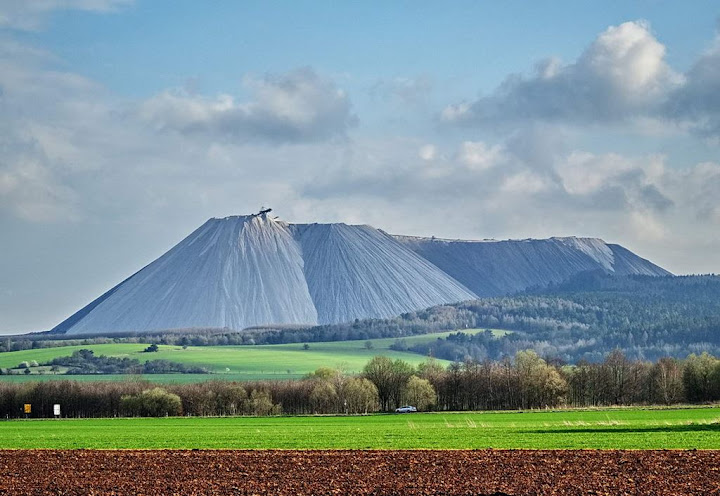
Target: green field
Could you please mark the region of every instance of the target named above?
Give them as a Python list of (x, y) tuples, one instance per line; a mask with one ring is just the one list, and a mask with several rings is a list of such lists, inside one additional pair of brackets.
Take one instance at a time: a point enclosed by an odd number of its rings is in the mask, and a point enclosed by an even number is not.
[(280, 417), (179, 418), (137, 419), (18, 420), (0, 422), (0, 448), (19, 449), (39, 448), (60, 449), (88, 448), (107, 449), (378, 449), (466, 449), (492, 448), (522, 449), (720, 449), (720, 408), (694, 408), (688, 409), (616, 409), (591, 411), (563, 410), (542, 412), (436, 413), (401, 415)]
[[(419, 354), (389, 350), (396, 338), (370, 340), (373, 348), (367, 349), (364, 341), (348, 341), (309, 343), (310, 348), (304, 351), (302, 343), (275, 345), (241, 346), (213, 346), (199, 347), (161, 346), (157, 353), (142, 353), (149, 343), (135, 344), (127, 343), (71, 346), (0, 353), (0, 368), (13, 368), (23, 361), (43, 363), (61, 356), (67, 356), (80, 349), (91, 349), (98, 355), (135, 358), (141, 361), (163, 359), (181, 363), (206, 367), (215, 374), (169, 374), (145, 375), (146, 379), (162, 383), (179, 382), (194, 382), (213, 379), (241, 380), (298, 378), (321, 367), (332, 367), (351, 373), (359, 373), (370, 358), (377, 355), (385, 355), (395, 359), (401, 359), (415, 365), (427, 359)], [(121, 375), (105, 376), (71, 376), (33, 373), (29, 375), (2, 375), (0, 380), (15, 381), (67, 379), (80, 380), (121, 380), (127, 377)], [(446, 337), (449, 332), (401, 338), (409, 345), (432, 341), (440, 337)], [(462, 331), (469, 333), (482, 332), (481, 328)], [(508, 331), (493, 331), (497, 336)]]

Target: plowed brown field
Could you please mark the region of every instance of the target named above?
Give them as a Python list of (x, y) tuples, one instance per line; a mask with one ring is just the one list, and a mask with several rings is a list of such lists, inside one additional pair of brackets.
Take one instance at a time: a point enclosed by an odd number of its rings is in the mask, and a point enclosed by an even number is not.
[(288, 495), (365, 494), (400, 494), (404, 495), (455, 494), (467, 495), (496, 494), (528, 495), (537, 494), (640, 494), (645, 495), (720, 494), (720, 452), (712, 451), (508, 451), (496, 450), (462, 451), (85, 451), (20, 450), (16, 451), (0, 451), (0, 494), (51, 494), (74, 495), (99, 494), (274, 494)]

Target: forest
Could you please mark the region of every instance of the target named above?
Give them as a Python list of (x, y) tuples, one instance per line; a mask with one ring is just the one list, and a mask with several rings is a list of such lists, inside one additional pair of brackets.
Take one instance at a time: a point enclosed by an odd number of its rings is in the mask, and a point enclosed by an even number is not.
[(121, 342), (137, 342), (189, 346), (273, 344), (397, 338), (401, 350), (403, 337), (431, 332), (475, 328), (504, 329), (514, 331), (497, 339), (482, 333), (471, 337), (460, 334), (410, 351), (455, 361), (494, 359), (513, 356), (518, 351), (532, 349), (545, 358), (565, 363), (598, 362), (618, 347), (631, 359), (654, 360), (664, 357), (682, 358), (689, 354), (706, 352), (720, 356), (720, 277), (716, 276), (613, 276), (599, 271), (580, 274), (561, 284), (529, 290), (517, 295), (482, 299), (434, 307), (386, 319), (355, 320), (351, 323), (297, 328), (251, 328), (238, 332), (227, 329), (189, 329), (139, 335), (135, 334), (92, 337), (68, 340), (63, 335), (43, 333), (6, 338), (0, 342), (0, 352), (43, 347)]
[(716, 276), (656, 277), (615, 277), (600, 273), (585, 273), (563, 284), (510, 297), (471, 301), (448, 307), (431, 309), (419, 315), (425, 321), (443, 320), (437, 314), (448, 313), (460, 329), (464, 326), (511, 329), (516, 332), (497, 338), (486, 332), (470, 336), (459, 333), (426, 346), (415, 347), (411, 351), (455, 361), (470, 358), (477, 360), (494, 359), (511, 356), (519, 350), (532, 349), (542, 356), (565, 363), (598, 362), (615, 349), (621, 349), (630, 358), (642, 360), (657, 360), (663, 357), (684, 357), (691, 353), (707, 352), (713, 354), (720, 352), (720, 278)]
[[(162, 359), (150, 360), (142, 363), (138, 360), (126, 357), (121, 358), (102, 355), (95, 355), (93, 351), (88, 349), (75, 350), (71, 355), (58, 357), (43, 363), (31, 362), (21, 362), (16, 369), (0, 369), (0, 375), (7, 374), (19, 374), (23, 372), (29, 375), (31, 371), (29, 367), (48, 366), (53, 374), (78, 375), (125, 374), (166, 374), (171, 373), (204, 374), (210, 373), (206, 368), (184, 364)], [(151, 345), (150, 349), (157, 346)]]
[(0, 415), (11, 418), (24, 416), (23, 405), (32, 404), (33, 417), (53, 417), (53, 404), (61, 404), (64, 417), (165, 416), (183, 415), (196, 416), (307, 414), (364, 414), (379, 411), (391, 411), (403, 404), (415, 405), (419, 411), (508, 410), (568, 407), (598, 407), (620, 405), (669, 405), (687, 403), (707, 403), (720, 399), (720, 360), (709, 354), (691, 355), (685, 359), (662, 358), (654, 363), (629, 359), (619, 350), (612, 351), (603, 361), (596, 363), (582, 362), (572, 367), (547, 361), (530, 349), (499, 361), (474, 361), (456, 362), (445, 368), (432, 358), (415, 367), (403, 361), (381, 356), (374, 357), (359, 375), (347, 375), (332, 369), (319, 369), (300, 380), (239, 382), (217, 381), (189, 384), (174, 384), (157, 387), (134, 376), (123, 382), (90, 382), (56, 381), (25, 383), (0, 383)]

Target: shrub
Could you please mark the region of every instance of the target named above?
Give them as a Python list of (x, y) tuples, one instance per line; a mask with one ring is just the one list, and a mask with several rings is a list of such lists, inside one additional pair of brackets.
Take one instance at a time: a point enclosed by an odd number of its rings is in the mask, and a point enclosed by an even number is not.
[(405, 393), (406, 402), (411, 405), (415, 406), (420, 411), (427, 410), (436, 403), (436, 391), (428, 380), (413, 375), (408, 380)]
[(344, 383), (342, 389), (342, 395), (346, 413), (355, 414), (374, 412), (379, 409), (379, 401), (377, 388), (370, 380), (363, 378), (349, 378)]
[(153, 417), (172, 416), (177, 416), (182, 414), (182, 404), (181, 399), (178, 395), (168, 392), (161, 388), (157, 387), (155, 388), (143, 391), (139, 394), (122, 396), (121, 401), (121, 408), (126, 415), (133, 416)]
[(246, 408), (245, 409), (247, 413), (258, 416), (277, 415), (281, 413), (281, 405), (277, 404), (273, 404), (271, 395), (268, 391), (260, 390), (253, 390), (250, 395), (249, 399), (245, 403)]
[(247, 399), (247, 393), (241, 385), (233, 383), (227, 384), (222, 383), (218, 385), (217, 400), (221, 412), (217, 412), (224, 415), (236, 415), (241, 412), (244, 403)]
[(314, 411), (317, 413), (332, 413), (337, 411), (338, 399), (338, 395), (335, 387), (330, 382), (324, 381), (320, 381), (314, 386), (310, 396), (310, 402)]

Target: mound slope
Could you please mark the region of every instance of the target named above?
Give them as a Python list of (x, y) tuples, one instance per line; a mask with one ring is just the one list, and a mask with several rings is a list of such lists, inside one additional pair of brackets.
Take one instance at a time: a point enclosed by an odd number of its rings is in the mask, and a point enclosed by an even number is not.
[(305, 281), (300, 249), (285, 224), (264, 216), (235, 216), (222, 219), (211, 219), (169, 251), (95, 301), (55, 329), (70, 334), (137, 332), (178, 328), (209, 327), (240, 329), (253, 325), (276, 324), (316, 324), (317, 314)]
[(294, 226), (295, 235), (301, 245), (305, 263), (305, 273), (310, 293), (317, 309), (319, 324), (346, 322), (369, 317), (389, 318), (411, 310), (425, 308), (439, 304), (474, 299), (475, 295), (437, 267), (397, 242), (394, 238), (379, 230), (366, 225), (352, 226), (344, 224), (311, 224)]
[(516, 292), (533, 287), (538, 287), (560, 282), (578, 273), (599, 270), (620, 275), (643, 275), (662, 276), (671, 273), (618, 245), (607, 244), (602, 240), (594, 238), (553, 238), (542, 240), (472, 241), (402, 236), (394, 236), (397, 240), (460, 282), (480, 297), (497, 296)]
[(666, 271), (620, 246), (589, 238), (555, 238), (540, 240), (478, 242), (390, 235), (371, 226), (338, 224), (289, 224), (270, 217), (266, 213), (211, 219), (166, 253), (77, 312), (54, 328), (52, 332), (72, 334), (100, 334), (196, 328), (226, 328), (238, 330), (253, 326), (330, 324), (365, 318), (386, 318), (436, 305), (510, 293), (529, 288), (560, 282), (577, 273), (600, 269), (609, 273), (626, 274), (668, 275)]

